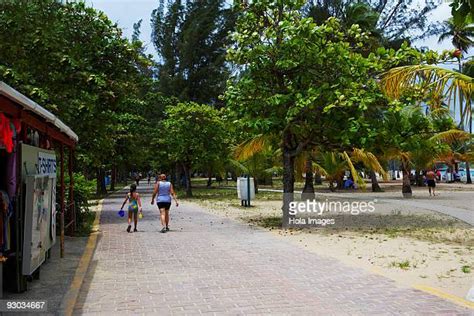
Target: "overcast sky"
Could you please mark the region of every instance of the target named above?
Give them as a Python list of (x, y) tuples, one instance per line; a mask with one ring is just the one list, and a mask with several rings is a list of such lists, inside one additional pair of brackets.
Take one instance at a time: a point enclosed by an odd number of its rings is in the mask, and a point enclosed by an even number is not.
[[(106, 13), (110, 19), (118, 24), (123, 30), (126, 37), (130, 38), (133, 31), (133, 24), (143, 18), (141, 30), (142, 32), (141, 38), (147, 47), (149, 53), (155, 54), (154, 48), (150, 41), (150, 36), (151, 32), (150, 21), (151, 12), (158, 7), (159, 0), (86, 0), (87, 3), (97, 9)], [(453, 48), (449, 40), (439, 44), (435, 36), (424, 41), (415, 43), (416, 47), (426, 46), (431, 49), (440, 51)], [(447, 2), (443, 0), (443, 3), (431, 14), (430, 19), (437, 22), (441, 23), (445, 20), (450, 17), (450, 8)]]

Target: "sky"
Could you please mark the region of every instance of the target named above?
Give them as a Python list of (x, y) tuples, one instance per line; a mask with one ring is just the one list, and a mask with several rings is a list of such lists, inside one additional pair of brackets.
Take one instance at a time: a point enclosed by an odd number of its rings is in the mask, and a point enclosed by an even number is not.
[[(130, 38), (133, 31), (133, 24), (142, 19), (141, 32), (141, 39), (147, 48), (147, 52), (156, 56), (153, 45), (150, 40), (151, 31), (150, 20), (151, 12), (158, 7), (159, 0), (85, 0), (88, 4), (96, 9), (103, 11), (110, 19), (118, 24), (123, 30), (125, 36)], [(449, 40), (439, 44), (436, 36), (419, 42), (414, 42), (415, 46), (420, 47), (425, 46), (431, 49), (440, 51), (453, 48)], [(450, 17), (450, 7), (446, 0), (430, 15), (430, 20), (441, 23), (445, 20)]]

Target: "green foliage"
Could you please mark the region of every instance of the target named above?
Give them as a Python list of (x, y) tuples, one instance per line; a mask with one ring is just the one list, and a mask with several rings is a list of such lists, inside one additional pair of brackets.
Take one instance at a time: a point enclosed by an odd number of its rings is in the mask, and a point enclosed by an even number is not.
[(225, 124), (225, 115), (223, 110), (218, 110), (208, 105), (190, 102), (188, 103), (180, 103), (175, 106), (171, 106), (166, 109), (166, 118), (162, 123), (164, 124), (159, 129), (164, 137), (163, 138), (170, 150), (169, 155), (172, 161), (186, 162), (196, 167), (203, 167), (208, 165), (209, 163), (226, 157), (228, 152), (227, 147), (227, 134)]
[(444, 32), (440, 34), (439, 41), (443, 41), (447, 39), (450, 39), (454, 47), (460, 50), (465, 53), (468, 53), (469, 49), (474, 46), (474, 25), (466, 21), (460, 22), (453, 18), (451, 18), (444, 22), (445, 30)]
[(455, 22), (459, 24), (467, 22), (467, 23), (472, 22), (474, 21), (474, 1), (472, 0), (453, 0), (451, 4), (450, 3), (451, 8), (451, 12)]
[[(310, 0), (305, 7), (305, 10), (308, 15), (314, 18), (317, 23), (322, 23), (330, 17), (335, 17), (339, 19), (348, 27), (354, 24), (358, 24), (364, 31), (373, 33), (378, 40), (380, 44), (391, 47), (398, 48), (404, 41), (421, 39), (431, 35), (439, 30), (439, 26), (435, 23), (429, 23), (429, 14), (438, 7), (439, 2), (430, 0), (415, 5), (413, 0), (388, 1), (370, 0), (361, 1), (359, 0), (320, 0), (316, 1)], [(414, 29), (418, 33), (413, 33)]]
[(215, 104), (219, 102), (218, 97), (224, 90), (228, 72), (225, 62), (225, 52), (224, 48), (229, 30), (232, 29), (234, 20), (232, 11), (225, 8), (226, 4), (224, 0), (187, 1), (185, 6), (180, 0), (170, 1), (166, 9), (163, 0), (160, 5), (152, 14), (152, 40), (161, 58), (161, 62), (158, 69), (160, 91), (167, 95), (176, 97), (183, 101), (191, 101), (202, 103)]
[[(96, 180), (87, 180), (83, 174), (79, 173), (73, 173), (74, 187), (74, 199), (75, 209), (77, 213), (89, 212), (89, 201), (93, 196), (95, 192), (96, 186)], [(65, 178), (65, 183), (69, 183), (69, 178), (67, 175)], [(66, 196), (68, 201), (70, 200), (69, 196)], [(59, 189), (56, 191), (59, 192)]]
[[(208, 171), (212, 171), (212, 167), (217, 163), (224, 160), (228, 157), (228, 134), (225, 124), (226, 116), (224, 110), (218, 110), (208, 105), (189, 102), (185, 103), (180, 103), (175, 106), (171, 106), (166, 109), (165, 118), (161, 125), (158, 129), (161, 136), (162, 141), (159, 146), (166, 150), (162, 151), (168, 156), (164, 160), (175, 162), (182, 166), (189, 179), (190, 171), (196, 169)], [(188, 185), (188, 195), (192, 194)]]
[(136, 24), (132, 43), (122, 36), (122, 31), (101, 12), (89, 7), (83, 2), (62, 2), (51, 0), (35, 0), (31, 1), (0, 1), (0, 78), (54, 113), (78, 134), (80, 141), (77, 149), (78, 167), (91, 178), (91, 169), (102, 174), (104, 169), (113, 166), (120, 168), (128, 168), (135, 163), (139, 164), (150, 155), (147, 150), (137, 156), (140, 146), (149, 141), (153, 134), (149, 132), (152, 125), (156, 125), (164, 108), (169, 102), (156, 91), (153, 76), (153, 64), (148, 56), (145, 56), (142, 43), (138, 41), (140, 23)]

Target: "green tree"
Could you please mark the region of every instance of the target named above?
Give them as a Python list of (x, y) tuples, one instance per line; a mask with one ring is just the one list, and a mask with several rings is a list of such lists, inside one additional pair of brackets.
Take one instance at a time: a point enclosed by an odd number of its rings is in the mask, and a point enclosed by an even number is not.
[(166, 9), (162, 0), (158, 9), (153, 11), (152, 18), (152, 40), (156, 48), (161, 60), (158, 70), (158, 74), (160, 81), (160, 91), (167, 95), (174, 96), (183, 101), (191, 101), (200, 103), (215, 104), (219, 103), (219, 95), (223, 93), (228, 75), (228, 71), (225, 61), (225, 48), (228, 33), (233, 27), (234, 20), (232, 10), (228, 9), (224, 0), (187, 1), (184, 6), (180, 0), (170, 1)]
[(456, 22), (454, 18), (451, 18), (444, 22), (445, 30), (439, 37), (439, 42), (450, 39), (454, 47), (462, 51), (463, 52), (468, 53), (469, 49), (474, 45), (474, 25), (466, 22)]
[(224, 114), (223, 110), (218, 110), (209, 105), (193, 103), (189, 103), (180, 103), (175, 106), (171, 106), (166, 109), (166, 117), (159, 129), (162, 133), (163, 141), (161, 148), (165, 147), (168, 154), (168, 160), (177, 163), (183, 168), (186, 179), (186, 196), (192, 197), (191, 178), (192, 171), (200, 168), (201, 170), (217, 161), (226, 159), (229, 154), (228, 150), (229, 146)]
[[(371, 126), (365, 123), (364, 114), (368, 109), (373, 110), (380, 106), (384, 106), (383, 97), (373, 76), (381, 66), (373, 54), (367, 59), (356, 50), (363, 45), (364, 38), (359, 27), (355, 25), (348, 29), (343, 30), (337, 19), (329, 19), (326, 24), (318, 25), (310, 18), (304, 18), (301, 14), (301, 1), (256, 1), (251, 4), (239, 3), (243, 9), (237, 22), (236, 31), (232, 36), (234, 43), (228, 50), (228, 59), (241, 70), (230, 80), (226, 95), (227, 102), (248, 129), (262, 134), (275, 135), (279, 140), (282, 155), (284, 198), (283, 208), (284, 222), (287, 215), (288, 206), (294, 192), (295, 166), (295, 157), (304, 151), (318, 146), (324, 151), (347, 150), (351, 151), (354, 144), (363, 143)], [(392, 51), (388, 55), (395, 55)]]
[[(439, 31), (439, 26), (435, 23), (429, 23), (429, 15), (440, 3), (436, 1), (426, 1), (422, 4), (417, 4), (412, 0), (400, 0), (396, 1), (380, 0), (366, 0), (362, 1), (358, 0), (308, 0), (305, 8), (308, 15), (313, 17), (317, 23), (322, 23), (330, 17), (336, 17), (349, 27), (353, 24), (359, 24), (363, 30), (381, 35), (379, 38), (382, 44), (397, 48), (405, 41), (411, 40), (411, 41), (429, 36)], [(417, 29), (417, 33), (412, 32)]]
[(462, 23), (471, 21), (471, 23), (474, 19), (474, 1), (472, 0), (455, 0), (450, 4), (451, 8), (451, 12), (453, 17), (457, 24), (458, 23)]
[(83, 2), (63, 3), (52, 0), (34, 1), (0, 1), (0, 78), (27, 95), (57, 115), (79, 135), (78, 158), (83, 171), (91, 177), (90, 171), (94, 169), (97, 177), (98, 191), (105, 191), (105, 185), (103, 181), (104, 171), (116, 151), (114, 138), (122, 128), (121, 123), (129, 111), (129, 100), (136, 93), (141, 74), (137, 70), (139, 65), (146, 67), (148, 61), (142, 58), (137, 47), (122, 37), (122, 31), (108, 19), (104, 14), (86, 6)]

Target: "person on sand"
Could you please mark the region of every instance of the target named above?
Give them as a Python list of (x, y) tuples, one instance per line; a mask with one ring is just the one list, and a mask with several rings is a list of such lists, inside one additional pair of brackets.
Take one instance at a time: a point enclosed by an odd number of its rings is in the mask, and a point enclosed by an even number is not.
[(132, 216), (133, 214), (134, 222), (134, 232), (137, 232), (138, 212), (142, 213), (142, 208), (141, 201), (139, 193), (136, 192), (137, 187), (134, 183), (130, 187), (130, 191), (127, 195), (122, 205), (121, 209), (121, 211), (127, 202), (129, 202), (128, 213), (128, 223), (127, 232), (131, 232), (131, 226)]
[(160, 212), (160, 218), (162, 227), (161, 232), (162, 233), (169, 231), (169, 211), (171, 204), (171, 199), (174, 198), (177, 208), (179, 205), (178, 200), (172, 184), (167, 180), (165, 174), (161, 174), (159, 177), (159, 181), (155, 184), (151, 203), (153, 206), (156, 197), (158, 194), (157, 201), (157, 205)]
[(429, 192), (430, 196), (431, 196), (433, 192), (433, 196), (435, 196), (436, 179), (436, 175), (434, 171), (433, 170), (429, 170), (426, 174), (426, 176)]

